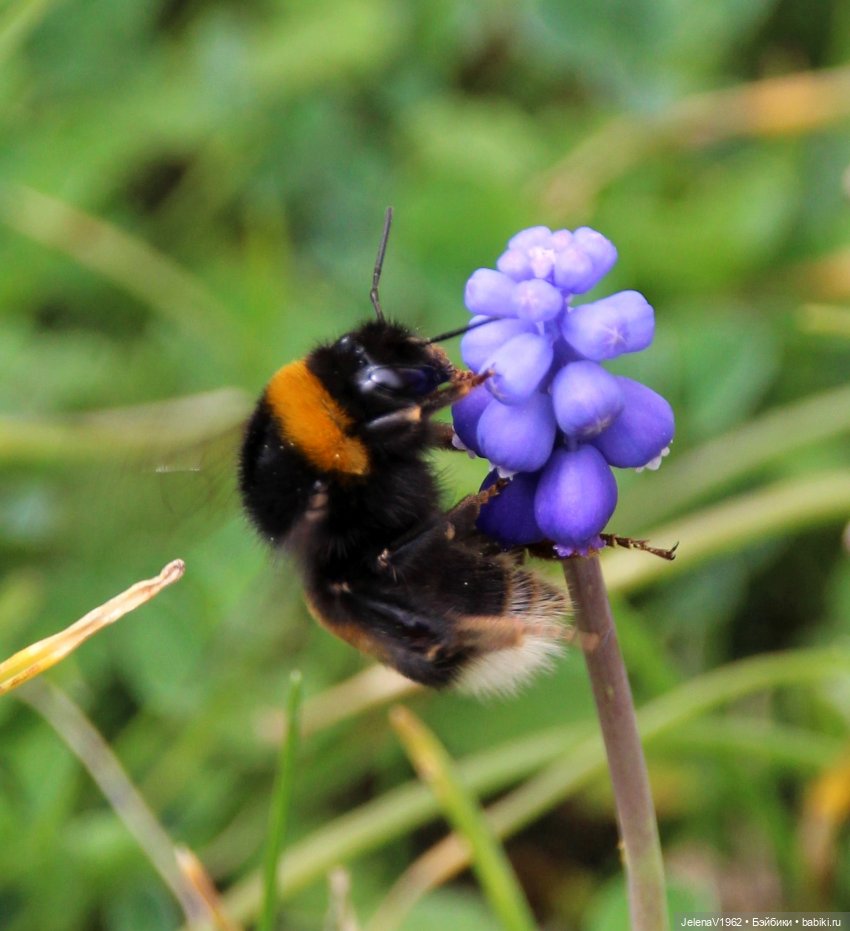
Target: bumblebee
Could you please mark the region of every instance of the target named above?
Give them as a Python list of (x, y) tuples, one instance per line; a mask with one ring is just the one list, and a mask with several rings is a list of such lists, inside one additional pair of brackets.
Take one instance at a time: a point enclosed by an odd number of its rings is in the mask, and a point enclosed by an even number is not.
[(266, 386), (246, 427), (239, 463), (239, 484), (244, 508), (259, 533), (272, 547), (289, 550), (301, 571), (310, 614), (329, 631), (416, 682), (435, 688), (454, 686), (476, 693), (511, 692), (560, 652), (564, 637), (565, 596), (521, 565), (517, 554), (506, 553), (474, 527), (480, 508), (501, 486), (465, 498), (446, 513), (439, 507), (437, 481), (426, 457), (432, 447), (450, 448), (451, 428), (432, 420), (433, 414), (464, 396), (487, 377), (457, 370), (436, 342), (455, 333), (427, 340), (383, 316), (377, 290), (392, 215), (389, 210), (373, 276), (371, 297), (377, 318), (276, 371)]

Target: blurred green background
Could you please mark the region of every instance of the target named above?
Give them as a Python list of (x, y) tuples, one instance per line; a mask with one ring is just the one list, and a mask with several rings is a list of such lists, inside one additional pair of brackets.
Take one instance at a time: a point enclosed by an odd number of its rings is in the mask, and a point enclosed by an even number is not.
[[(671, 399), (679, 422), (673, 452), (658, 474), (624, 475), (613, 530), (681, 546), (674, 565), (633, 553), (614, 553), (605, 563), (637, 702), (656, 710), (648, 752), (674, 904), (689, 909), (850, 909), (850, 581), (847, 522), (850, 511), (850, 4), (841, 0), (604, 0), (396, 3), (385, 0), (159, 0), (2, 0), (0, 25), (0, 658), (56, 630), (178, 555), (188, 562), (185, 580), (89, 643), (47, 677), (87, 713), (174, 842), (190, 846), (205, 865), (232, 917), (250, 927), (288, 674), (301, 669), (308, 701), (295, 785), (283, 928), (320, 929), (331, 906), (326, 875), (338, 863), (350, 870), (352, 907), (366, 929), (495, 928), (495, 920), (468, 871), (389, 920), (386, 897), (398, 877), (447, 831), (386, 721), (393, 680), (379, 677), (373, 708), (359, 678), (342, 697), (328, 690), (367, 669), (365, 660), (318, 629), (306, 614), (291, 565), (270, 559), (238, 513), (229, 473), (238, 423), (273, 370), (369, 315), (368, 288), (385, 205), (397, 211), (381, 291), (385, 310), (426, 334), (462, 325), (465, 277), (495, 260), (508, 237), (525, 225), (596, 226), (618, 245), (621, 259), (603, 289), (639, 288), (657, 309), (655, 346), (619, 365)], [(542, 927), (583, 931), (625, 928), (622, 882), (610, 796), (598, 755), (581, 771), (594, 714), (580, 654), (576, 651), (517, 700), (483, 705), (454, 695), (414, 695), (408, 703), (429, 722), (486, 802), (533, 778), (505, 846)], [(0, 926), (6, 931), (133, 931), (179, 927), (183, 913), (143, 851), (56, 732), (34, 708), (10, 695), (0, 699)], [(441, 454), (447, 503), (478, 486), (483, 465)]]

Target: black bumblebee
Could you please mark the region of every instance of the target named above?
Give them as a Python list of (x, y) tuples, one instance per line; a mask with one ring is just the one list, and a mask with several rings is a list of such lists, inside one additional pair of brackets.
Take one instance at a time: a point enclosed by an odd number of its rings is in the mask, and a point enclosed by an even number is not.
[(439, 508), (437, 483), (425, 456), (429, 448), (450, 446), (451, 429), (430, 419), (435, 412), (461, 398), (486, 377), (456, 370), (441, 348), (382, 316), (377, 290), (391, 217), (389, 210), (370, 292), (377, 319), (281, 368), (269, 381), (247, 426), (240, 458), (239, 481), (245, 510), (264, 539), (293, 553), (299, 563), (311, 612), (328, 630), (415, 681), (435, 688), (453, 685), (475, 692), (511, 691), (559, 652), (565, 635), (561, 620), (566, 608), (564, 595), (521, 566), (515, 554), (506, 554), (474, 528), (480, 507), (500, 486), (466, 498), (446, 513)]

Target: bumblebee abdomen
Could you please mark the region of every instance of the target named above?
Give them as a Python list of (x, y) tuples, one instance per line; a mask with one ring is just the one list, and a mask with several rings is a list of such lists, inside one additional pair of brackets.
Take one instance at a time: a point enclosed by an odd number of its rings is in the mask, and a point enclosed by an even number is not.
[(315, 618), (332, 633), (411, 679), (432, 688), (455, 686), (476, 694), (511, 693), (541, 669), (545, 669), (562, 650), (565, 633), (563, 620), (567, 602), (559, 591), (517, 565), (508, 557), (490, 558), (464, 546), (436, 542), (391, 563), (386, 569), (333, 575), (315, 572), (308, 579), (308, 603)]
[(291, 442), (285, 442), (264, 395), (254, 410), (247, 426), (239, 460), (239, 485), (244, 507), (249, 517), (260, 533), (268, 542), (275, 544), (282, 543), (306, 508), (311, 491), (319, 477), (317, 470)]

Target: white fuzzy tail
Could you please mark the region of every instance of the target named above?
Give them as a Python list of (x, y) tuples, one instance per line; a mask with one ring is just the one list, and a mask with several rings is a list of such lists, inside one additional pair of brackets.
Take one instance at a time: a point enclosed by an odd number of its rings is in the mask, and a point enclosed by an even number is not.
[(458, 680), (456, 686), (459, 691), (479, 697), (499, 696), (506, 697), (514, 694), (539, 672), (551, 670), (557, 657), (564, 652), (563, 635), (558, 636), (530, 633), (525, 635), (521, 644), (484, 654), (471, 661)]

